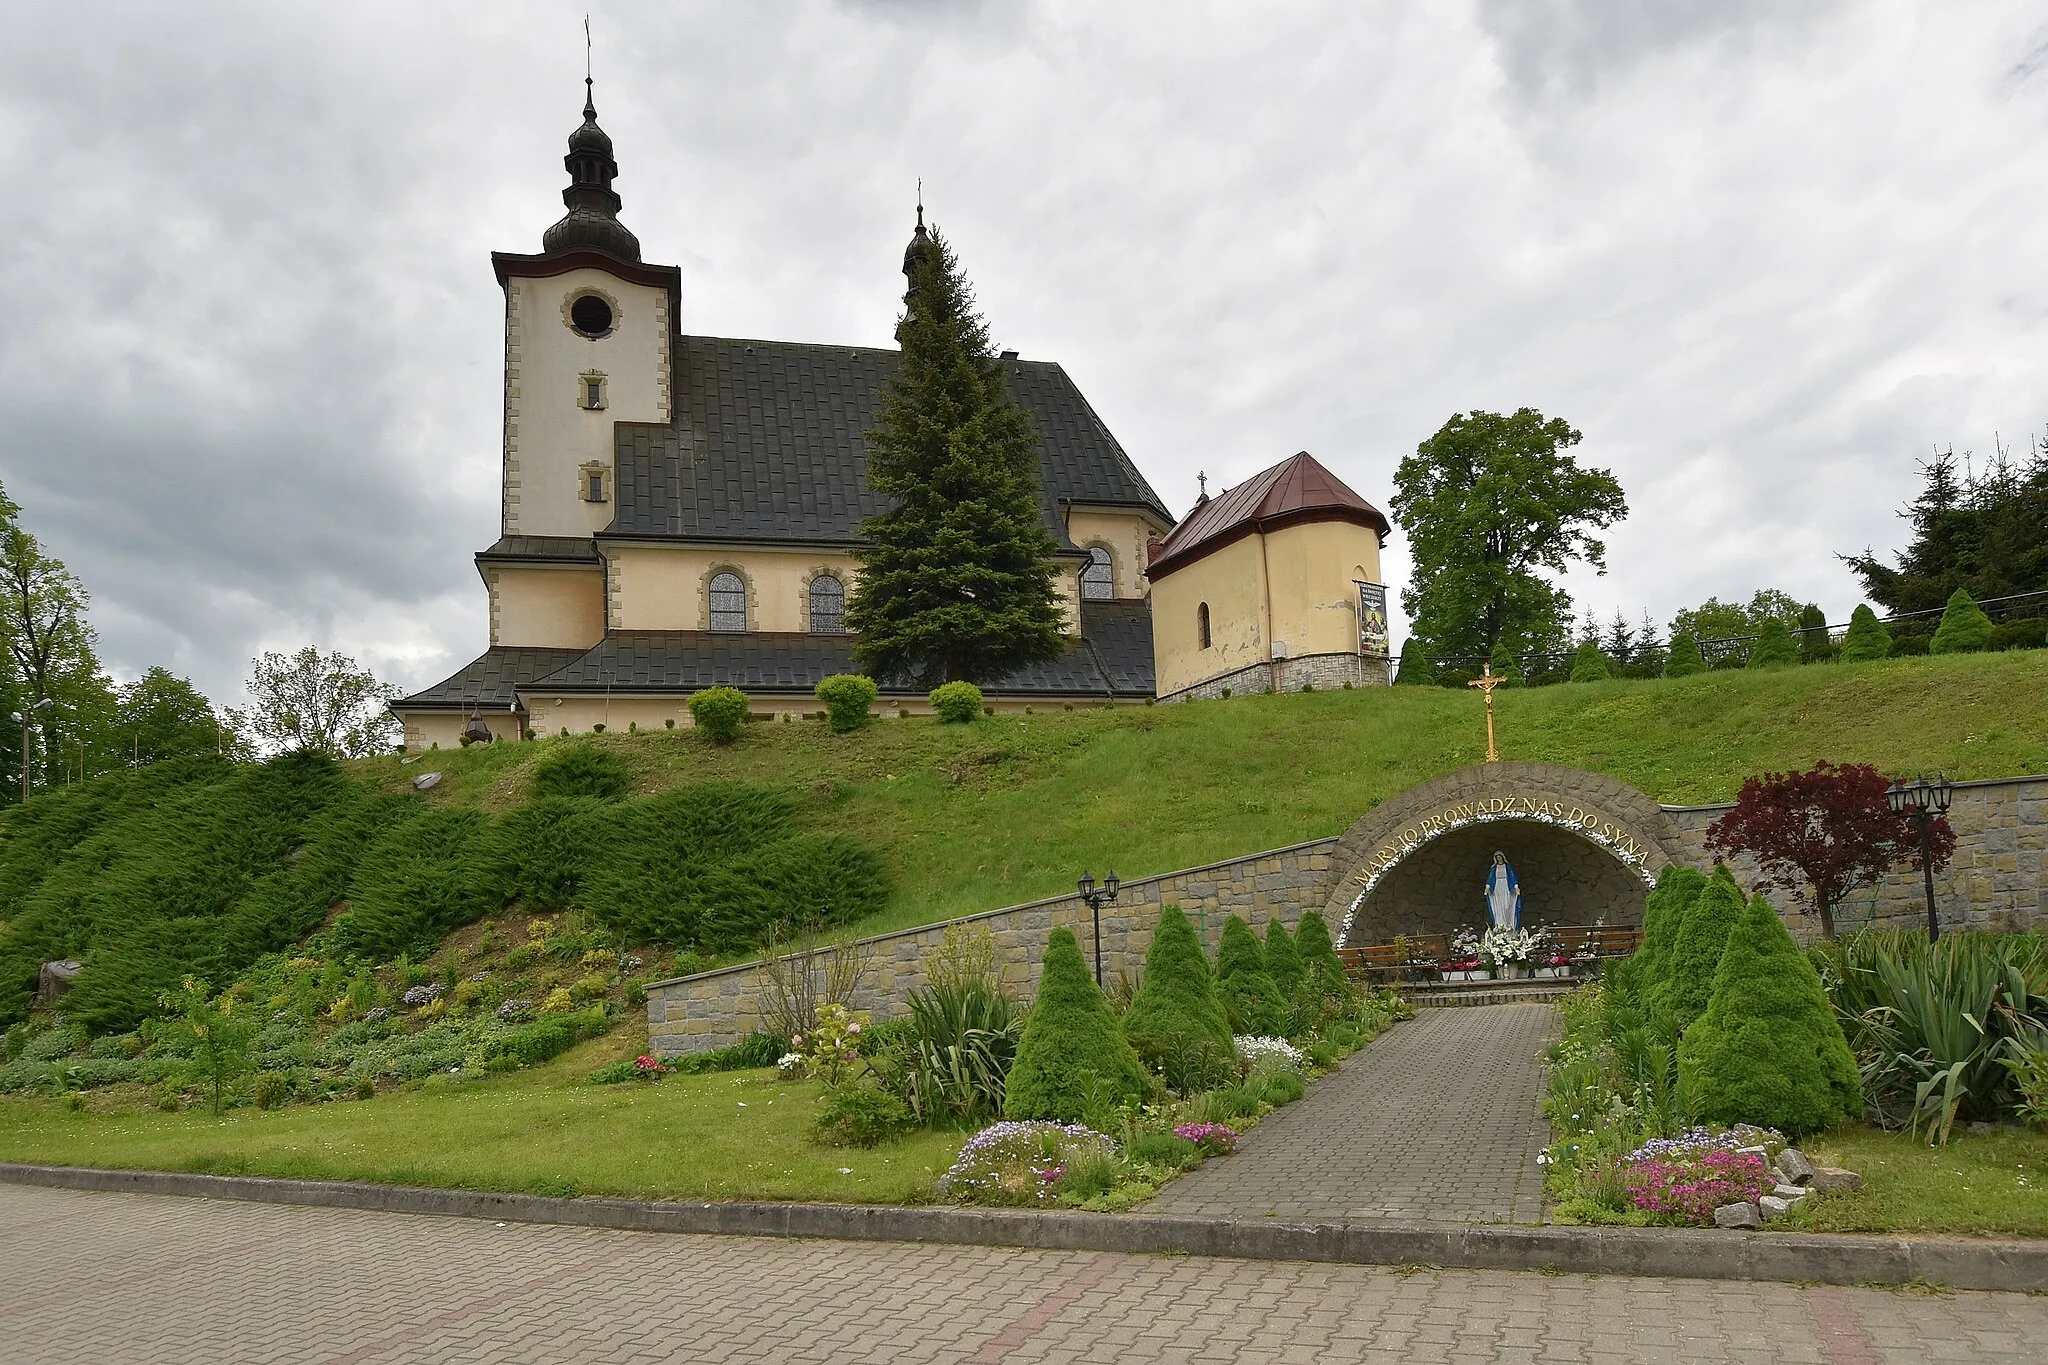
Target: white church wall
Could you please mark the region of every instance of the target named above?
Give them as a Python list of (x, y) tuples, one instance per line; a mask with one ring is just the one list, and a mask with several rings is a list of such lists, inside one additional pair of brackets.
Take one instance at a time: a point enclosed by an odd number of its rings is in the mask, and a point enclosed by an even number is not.
[[(515, 276), (506, 280), (507, 309), (504, 528), (510, 534), (581, 536), (606, 527), (613, 517), (613, 423), (620, 421), (668, 422), (670, 414), (670, 304), (667, 289), (630, 283), (593, 267), (541, 278)], [(613, 307), (614, 329), (602, 337), (587, 338), (569, 325), (568, 303), (587, 291), (601, 295)], [(586, 462), (601, 465), (606, 473), (605, 502), (585, 501), (580, 475)], [(603, 375), (605, 406), (594, 410), (580, 406), (582, 379), (587, 372)]]

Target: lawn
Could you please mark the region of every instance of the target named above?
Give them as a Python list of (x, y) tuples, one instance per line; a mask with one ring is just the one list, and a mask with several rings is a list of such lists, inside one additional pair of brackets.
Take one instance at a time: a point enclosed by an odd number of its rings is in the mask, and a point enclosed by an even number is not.
[(1986, 1134), (1959, 1131), (1947, 1146), (1930, 1147), (1905, 1135), (1849, 1123), (1817, 1138), (1803, 1148), (1817, 1163), (1846, 1167), (1863, 1175), (1863, 1188), (1853, 1194), (1815, 1196), (1779, 1226), (1818, 1231), (1898, 1234), (1902, 1233), (2048, 1237), (2048, 1133), (2003, 1124)]
[[(1484, 732), (1477, 696), (1442, 688), (1397, 688), (1238, 698), (1166, 707), (1086, 708), (944, 726), (929, 718), (882, 720), (859, 732), (833, 736), (818, 722), (750, 725), (741, 741), (721, 749), (689, 731), (591, 737), (629, 760), (641, 792), (724, 776), (781, 786), (797, 797), (806, 825), (856, 835), (881, 850), (896, 880), (889, 904), (860, 928), (879, 933), (1066, 891), (1081, 869), (1146, 876), (1339, 833), (1373, 805), (1416, 783), (1483, 758)], [(2048, 651), (2027, 651), (1512, 690), (1496, 695), (1503, 756), (1578, 766), (1614, 775), (1671, 804), (1731, 800), (1745, 776), (1825, 759), (1870, 762), (1889, 772), (1944, 771), (1958, 780), (2048, 771)], [(434, 752), (407, 766), (392, 758), (361, 761), (354, 771), (395, 791), (428, 769), (445, 774), (430, 801), (503, 810), (527, 798), (527, 768), (545, 744)]]
[(470, 1080), (442, 1077), (368, 1101), (232, 1110), (217, 1120), (203, 1106), (175, 1114), (136, 1107), (74, 1113), (51, 1099), (0, 1098), (0, 1161), (354, 1181), (544, 1194), (723, 1200), (742, 1199), (912, 1203), (930, 1200), (934, 1179), (950, 1165), (965, 1133), (925, 1131), (871, 1150), (829, 1148), (809, 1138), (820, 1088), (815, 1082), (784, 1082), (773, 1070), (671, 1076), (656, 1084), (590, 1085), (583, 1077), (602, 1062), (633, 1054), (629, 1034), (584, 1043), (545, 1068)]

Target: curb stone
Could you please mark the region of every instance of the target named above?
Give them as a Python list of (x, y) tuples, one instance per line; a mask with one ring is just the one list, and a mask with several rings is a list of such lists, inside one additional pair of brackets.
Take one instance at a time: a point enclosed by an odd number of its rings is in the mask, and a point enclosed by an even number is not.
[(1185, 1253), (1228, 1258), (1857, 1285), (1940, 1284), (1959, 1290), (2048, 1291), (2048, 1242), (1765, 1233), (1736, 1236), (1718, 1230), (1354, 1222), (1288, 1222), (934, 1207), (648, 1201), (608, 1198), (566, 1198), (373, 1184), (0, 1163), (0, 1181), (52, 1188), (165, 1195), (657, 1232), (971, 1245), (1144, 1254)]

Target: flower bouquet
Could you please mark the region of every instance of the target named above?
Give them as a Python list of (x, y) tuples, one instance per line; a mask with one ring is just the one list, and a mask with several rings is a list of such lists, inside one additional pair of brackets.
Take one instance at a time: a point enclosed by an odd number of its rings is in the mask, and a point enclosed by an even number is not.
[(1448, 982), (1487, 979), (1489, 972), (1482, 968), (1481, 937), (1478, 931), (1469, 927), (1458, 930), (1451, 938), (1449, 956), (1437, 964), (1444, 980)]
[(1528, 962), (1536, 955), (1538, 948), (1536, 937), (1529, 930), (1493, 927), (1487, 930), (1480, 943), (1479, 949), (1480, 957), (1503, 977), (1518, 977), (1526, 973)]

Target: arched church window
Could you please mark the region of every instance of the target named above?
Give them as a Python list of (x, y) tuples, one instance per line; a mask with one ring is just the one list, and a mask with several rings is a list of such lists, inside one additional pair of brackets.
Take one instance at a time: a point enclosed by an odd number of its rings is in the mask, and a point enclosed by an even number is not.
[(830, 574), (822, 574), (812, 580), (808, 588), (810, 632), (816, 634), (833, 634), (844, 633), (845, 588), (841, 580)]
[(709, 624), (711, 630), (742, 632), (747, 629), (747, 596), (745, 584), (737, 573), (722, 570), (711, 578), (709, 586)]
[(1100, 546), (1093, 546), (1088, 548), (1089, 562), (1080, 575), (1081, 596), (1083, 600), (1110, 600), (1114, 596), (1113, 573), (1113, 561), (1108, 550)]
[(1210, 612), (1207, 602), (1198, 605), (1197, 621), (1199, 648), (1206, 649), (1211, 648), (1211, 635)]

